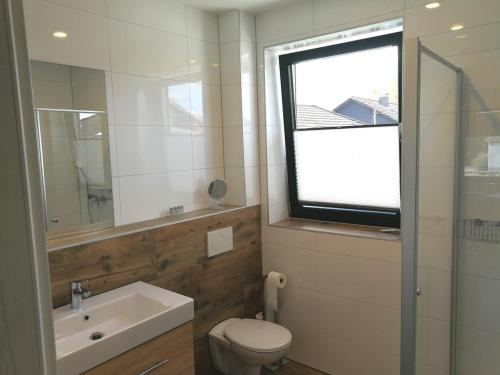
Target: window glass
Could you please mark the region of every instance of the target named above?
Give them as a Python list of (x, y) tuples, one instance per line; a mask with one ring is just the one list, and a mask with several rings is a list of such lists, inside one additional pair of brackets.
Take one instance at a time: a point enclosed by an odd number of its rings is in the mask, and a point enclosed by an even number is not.
[(395, 124), (399, 122), (398, 88), (398, 47), (390, 46), (305, 61), (294, 65), (294, 79), (296, 114), (296, 129), (315, 127), (329, 127), (384, 124)]
[(292, 53), (280, 57), (284, 118), (291, 216), (362, 224), (399, 227), (400, 191), (400, 147), (399, 132), (400, 110), (399, 105), (400, 91), (401, 33), (394, 33), (351, 42)]

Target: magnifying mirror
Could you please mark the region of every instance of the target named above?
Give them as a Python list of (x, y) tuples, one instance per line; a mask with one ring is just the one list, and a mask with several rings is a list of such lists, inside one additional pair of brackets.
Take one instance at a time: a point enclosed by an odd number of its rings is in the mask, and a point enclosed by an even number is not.
[(227, 185), (224, 180), (216, 179), (209, 184), (208, 191), (209, 196), (215, 201), (215, 208), (218, 209), (222, 207), (221, 201), (224, 197), (226, 195), (227, 189)]

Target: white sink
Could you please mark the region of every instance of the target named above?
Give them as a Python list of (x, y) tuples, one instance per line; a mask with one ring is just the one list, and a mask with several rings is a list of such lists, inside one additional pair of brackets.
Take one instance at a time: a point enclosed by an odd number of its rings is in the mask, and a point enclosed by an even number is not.
[(83, 300), (81, 310), (72, 310), (69, 305), (53, 310), (55, 332), (58, 375), (77, 375), (145, 342), (153, 338), (192, 320), (194, 316), (194, 306), (193, 299), (143, 282), (138, 282)]

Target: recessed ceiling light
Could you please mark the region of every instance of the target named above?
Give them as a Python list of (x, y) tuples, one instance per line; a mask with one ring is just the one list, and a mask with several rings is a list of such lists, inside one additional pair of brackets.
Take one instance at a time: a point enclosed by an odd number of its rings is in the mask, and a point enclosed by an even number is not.
[(197, 62), (198, 61), (194, 59), (190, 59), (189, 62), (191, 64), (196, 64)]
[(53, 36), (57, 38), (65, 38), (67, 37), (67, 33), (62, 31), (57, 31), (53, 33)]
[(424, 6), (428, 9), (434, 9), (439, 7), (440, 5), (440, 3), (438, 2), (431, 2), (433, 3), (429, 3)]
[(463, 29), (464, 26), (460, 24), (455, 24), (457, 25), (453, 25), (450, 29), (450, 30), (455, 31), (457, 31)]
[(465, 34), (459, 34), (461, 35), (457, 35), (456, 38), (459, 39), (463, 39), (467, 38), (467, 35)]

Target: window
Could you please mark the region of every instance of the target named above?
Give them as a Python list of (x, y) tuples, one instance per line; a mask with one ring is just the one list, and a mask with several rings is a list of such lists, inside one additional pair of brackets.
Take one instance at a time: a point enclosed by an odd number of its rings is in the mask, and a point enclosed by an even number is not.
[(399, 128), (400, 118), (402, 33), (398, 32), (324, 47), (281, 55), (279, 59), (283, 105), (290, 205), (290, 216), (295, 217), (389, 227), (400, 227), (400, 149)]

